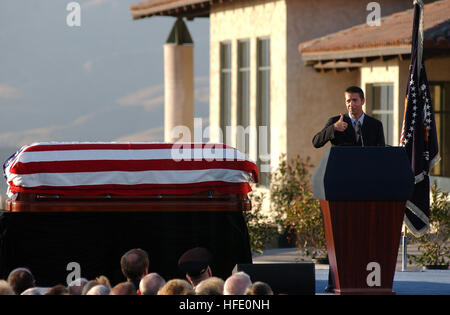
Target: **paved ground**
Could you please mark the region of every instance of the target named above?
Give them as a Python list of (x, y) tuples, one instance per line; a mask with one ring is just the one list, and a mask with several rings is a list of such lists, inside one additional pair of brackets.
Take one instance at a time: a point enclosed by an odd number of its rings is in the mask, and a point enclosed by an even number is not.
[[(393, 291), (398, 295), (450, 295), (450, 270), (422, 270), (420, 266), (412, 265), (407, 265), (406, 271), (402, 271), (402, 257), (399, 251), (396, 271), (394, 277)], [(296, 248), (281, 248), (279, 249), (269, 249), (264, 251), (263, 255), (256, 255), (252, 258), (254, 263), (289, 263), (305, 261), (311, 261), (306, 257), (302, 257)], [(328, 280), (328, 265), (316, 265), (315, 271), (316, 283), (316, 294), (322, 294)], [(408, 247), (408, 254), (416, 253), (417, 249)]]

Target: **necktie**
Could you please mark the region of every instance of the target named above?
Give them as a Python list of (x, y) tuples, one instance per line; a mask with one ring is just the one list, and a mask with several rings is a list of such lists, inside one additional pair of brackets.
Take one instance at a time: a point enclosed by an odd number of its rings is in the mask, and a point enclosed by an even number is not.
[(361, 142), (361, 125), (359, 120), (357, 120), (355, 126), (356, 141), (359, 145)]

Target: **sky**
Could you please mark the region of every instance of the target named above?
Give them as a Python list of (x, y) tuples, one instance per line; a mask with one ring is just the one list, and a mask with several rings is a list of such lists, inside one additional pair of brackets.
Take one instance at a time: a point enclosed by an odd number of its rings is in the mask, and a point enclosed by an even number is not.
[[(16, 147), (42, 141), (163, 141), (164, 97), (163, 46), (175, 21), (174, 17), (154, 17), (134, 21), (129, 11), (130, 5), (141, 0), (79, 0), (81, 26), (67, 26), (66, 18), (71, 13), (66, 7), (72, 0), (0, 0), (0, 147)], [(194, 42), (195, 105), (194, 116), (207, 120), (209, 116), (209, 18), (199, 18), (186, 23)]]

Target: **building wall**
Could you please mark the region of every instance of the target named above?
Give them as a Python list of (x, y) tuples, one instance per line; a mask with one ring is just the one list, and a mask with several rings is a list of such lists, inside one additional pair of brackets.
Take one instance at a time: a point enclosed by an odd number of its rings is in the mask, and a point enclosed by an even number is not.
[[(425, 65), (427, 73), (427, 77), (430, 82), (435, 81), (443, 81), (450, 82), (450, 56), (445, 56), (447, 57), (442, 57), (429, 59), (425, 61)], [(436, 176), (431, 178), (430, 182), (432, 183), (436, 181), (439, 188), (444, 191), (450, 192), (450, 177), (438, 177)], [(441, 158), (443, 158), (443, 152), (440, 152)], [(450, 137), (447, 133), (445, 136)], [(402, 93), (406, 93), (404, 91), (401, 90)]]
[[(429, 81), (450, 81), (450, 57), (446, 56), (440, 57), (426, 58), (425, 62), (425, 66), (427, 75)], [(404, 113), (404, 102), (408, 80), (410, 60), (401, 60), (403, 61), (398, 60), (399, 70), (399, 89), (398, 93), (399, 101), (399, 120), (397, 126), (401, 133), (402, 124)]]
[[(399, 60), (398, 58), (385, 61), (378, 60), (364, 65), (360, 70), (361, 76), (360, 80), (363, 91), (367, 94), (366, 89), (366, 84), (377, 83), (393, 83), (393, 107), (394, 115), (393, 145), (398, 145), (399, 141), (401, 124), (397, 123), (403, 119), (402, 113), (404, 106), (404, 102), (405, 94), (400, 93), (402, 87), (400, 82), (401, 78), (399, 71), (405, 67), (400, 67)], [(364, 104), (364, 111), (370, 115), (371, 113), (367, 111), (367, 106)], [(384, 139), (387, 140), (386, 134)], [(406, 81), (404, 87), (406, 89)], [(406, 72), (406, 79), (408, 75)]]
[[(214, 129), (220, 125), (220, 41), (232, 41), (232, 113), (231, 118), (232, 124), (236, 125), (237, 109), (237, 44), (239, 39), (250, 39), (250, 125), (256, 127), (256, 118), (257, 54), (257, 39), (261, 37), (270, 37), (271, 87), (270, 101), (271, 105), (271, 143), (277, 143), (271, 146), (271, 164), (276, 166), (278, 163), (275, 158), (282, 152), (286, 151), (286, 65), (286, 9), (284, 0), (274, 1), (244, 1), (225, 3), (218, 6), (213, 6), (210, 16), (210, 124)], [(256, 145), (254, 141), (250, 147), (250, 157), (256, 161)], [(211, 136), (211, 141), (218, 141), (217, 134)]]
[[(366, 84), (371, 83), (392, 82), (394, 85), (394, 120), (396, 128), (394, 130), (394, 145), (398, 145), (402, 126), (404, 111), (404, 103), (409, 74), (409, 70), (410, 60), (401, 60), (396, 58), (388, 61), (383, 61), (379, 60), (368, 63), (361, 68), (361, 86), (365, 92)], [(428, 80), (431, 81), (450, 81), (450, 57), (440, 57), (438, 58), (431, 58), (425, 62)]]
[[(447, 57), (431, 58), (425, 61), (425, 67), (427, 72), (427, 76), (429, 81), (450, 81), (450, 56), (445, 56)], [(408, 64), (409, 66), (409, 61)]]

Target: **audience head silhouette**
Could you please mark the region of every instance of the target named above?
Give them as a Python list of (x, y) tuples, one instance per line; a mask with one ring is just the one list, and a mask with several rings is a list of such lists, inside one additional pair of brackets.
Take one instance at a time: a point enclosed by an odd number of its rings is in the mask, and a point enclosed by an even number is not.
[(127, 281), (130, 281), (134, 284), (135, 288), (139, 288), (139, 283), (142, 278), (148, 273), (149, 263), (149, 258), (147, 252), (139, 248), (135, 248), (130, 250), (123, 255), (121, 259), (121, 269), (124, 276), (126, 277)]
[(211, 254), (206, 248), (202, 247), (196, 247), (186, 251), (179, 259), (178, 262), (179, 269), (186, 274), (186, 278), (192, 285), (194, 287), (202, 281), (212, 277), (212, 271), (210, 266), (212, 258)]
[(143, 277), (140, 282), (139, 286), (139, 290), (142, 295), (157, 295), (157, 292), (164, 286), (166, 282), (164, 278), (157, 273), (150, 273)]
[(242, 272), (237, 272), (232, 275), (226, 279), (224, 286), (224, 295), (244, 295), (247, 289), (252, 283), (250, 278), (249, 275), (244, 272), (240, 271)]
[(19, 295), (24, 291), (29, 288), (31, 288), (35, 286), (35, 280), (33, 275), (29, 269), (28, 268), (20, 267), (21, 268), (17, 268), (10, 272), (10, 273), (7, 280), (9, 284), (15, 293), (15, 294)]

